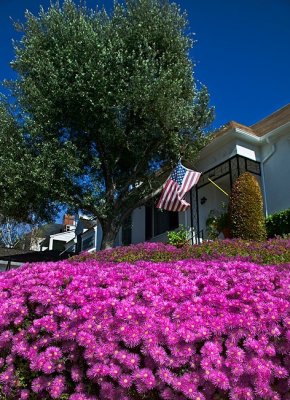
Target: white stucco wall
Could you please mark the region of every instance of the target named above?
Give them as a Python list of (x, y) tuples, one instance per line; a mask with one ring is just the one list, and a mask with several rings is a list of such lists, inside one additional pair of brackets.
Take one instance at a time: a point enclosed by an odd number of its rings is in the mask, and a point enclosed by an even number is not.
[(243, 140), (237, 140), (235, 143), (235, 148), (234, 153), (242, 156), (246, 157), (255, 161), (260, 161), (261, 157), (261, 151), (260, 147), (257, 141), (257, 144), (249, 143)]
[(268, 159), (263, 163), (264, 182), (266, 198), (267, 214), (270, 215), (276, 212), (290, 208), (290, 129), (274, 141), (274, 144), (266, 144), (263, 148), (263, 157)]
[[(192, 227), (191, 226), (191, 218), (190, 209), (187, 210), (179, 213), (179, 225), (183, 225), (188, 228)], [(185, 199), (190, 205), (190, 195), (188, 192), (185, 197)]]
[(101, 246), (102, 236), (103, 232), (102, 234), (102, 228), (99, 222), (97, 223), (97, 227), (96, 244), (96, 250), (99, 250)]
[(200, 172), (204, 172), (212, 168), (236, 154), (236, 143), (234, 139), (233, 140), (222, 143), (220, 147), (215, 147), (211, 146), (202, 150), (196, 164), (197, 164), (197, 170)]
[(214, 148), (212, 147), (205, 148), (200, 154), (199, 158), (197, 162), (197, 171), (204, 172), (214, 167), (223, 162), (236, 155), (240, 155), (256, 161), (260, 161), (261, 157), (261, 152), (259, 143), (247, 143), (246, 140), (239, 139), (234, 136), (229, 138), (227, 142), (224, 141)]
[[(255, 161), (260, 161), (263, 157), (262, 148), (262, 144), (259, 138), (251, 136), (248, 134), (238, 134), (233, 131), (229, 133), (226, 137), (219, 138), (218, 143), (212, 143), (200, 153), (200, 158), (197, 164), (198, 170), (201, 172), (205, 172), (234, 156), (239, 155)], [(212, 184), (209, 184), (199, 189), (198, 197), (199, 195), (199, 228), (203, 233), (204, 237), (206, 237), (206, 221), (209, 216), (211, 210), (222, 211), (222, 203), (227, 204), (229, 199), (226, 195)], [(228, 175), (215, 181), (219, 186), (229, 194), (230, 194), (230, 176)], [(203, 196), (208, 200), (202, 205), (200, 201)], [(256, 176), (259, 181), (260, 181), (260, 177)]]

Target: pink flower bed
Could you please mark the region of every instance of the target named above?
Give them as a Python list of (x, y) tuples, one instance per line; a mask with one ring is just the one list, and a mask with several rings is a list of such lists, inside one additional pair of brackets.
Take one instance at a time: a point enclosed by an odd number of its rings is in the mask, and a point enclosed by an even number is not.
[(206, 261), (187, 260), (164, 263), (139, 261), (135, 264), (123, 263), (107, 263), (90, 260), (86, 262), (66, 262), (36, 264), (0, 274), (0, 388), (1, 398), (14, 399), (124, 400), (135, 399), (193, 399), (197, 400), (214, 399), (248, 400), (253, 399), (289, 399), (290, 335), (289, 297), (290, 279), (289, 266), (263, 266), (241, 261)]

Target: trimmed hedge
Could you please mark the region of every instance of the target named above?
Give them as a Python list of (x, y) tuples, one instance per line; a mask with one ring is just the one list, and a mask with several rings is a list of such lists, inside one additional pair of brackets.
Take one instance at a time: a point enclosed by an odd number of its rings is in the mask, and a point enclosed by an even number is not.
[(238, 177), (233, 186), (229, 203), (229, 212), (232, 237), (248, 240), (256, 240), (261, 241), (266, 239), (266, 235), (265, 220), (263, 210), (263, 199), (259, 184), (256, 178), (248, 172), (245, 172)]
[(266, 226), (267, 234), (269, 238), (272, 238), (276, 236), (281, 236), (285, 235), (290, 234), (290, 207), (289, 209), (275, 213), (271, 215), (266, 218)]

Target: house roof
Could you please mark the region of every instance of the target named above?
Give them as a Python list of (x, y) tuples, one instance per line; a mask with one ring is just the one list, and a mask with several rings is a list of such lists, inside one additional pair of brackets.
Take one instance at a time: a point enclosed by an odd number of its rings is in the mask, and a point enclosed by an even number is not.
[[(63, 225), (61, 224), (53, 223), (49, 223), (39, 227), (36, 232), (36, 236), (40, 238), (43, 237), (47, 237), (53, 234), (59, 233), (62, 231), (63, 227)], [(30, 233), (29, 233), (30, 235), (32, 234)]]
[(86, 235), (91, 232), (94, 232), (96, 227), (96, 225), (95, 225), (90, 228), (81, 233), (81, 236)]
[(257, 136), (262, 136), (287, 123), (290, 121), (290, 103), (273, 113), (272, 114), (253, 125), (251, 127), (254, 131)]
[(82, 224), (83, 229), (89, 229), (93, 227), (97, 224), (96, 220), (90, 220), (86, 218), (80, 217), (80, 221)]
[(222, 136), (229, 131), (233, 129), (238, 128), (243, 130), (251, 134), (256, 135), (256, 134), (254, 131), (254, 130), (247, 126), (234, 121), (230, 121), (217, 131), (214, 135), (215, 138), (218, 137)]
[(272, 131), (277, 128), (289, 122), (290, 122), (290, 103), (271, 114), (260, 121), (250, 126), (247, 126), (234, 121), (229, 122), (220, 129), (214, 134), (214, 138), (222, 136), (226, 133), (233, 129), (240, 129), (244, 131), (257, 137), (261, 137)]
[(68, 231), (55, 234), (51, 235), (50, 238), (54, 238), (53, 239), (67, 242), (73, 238), (75, 237), (75, 233), (73, 229), (72, 231)]

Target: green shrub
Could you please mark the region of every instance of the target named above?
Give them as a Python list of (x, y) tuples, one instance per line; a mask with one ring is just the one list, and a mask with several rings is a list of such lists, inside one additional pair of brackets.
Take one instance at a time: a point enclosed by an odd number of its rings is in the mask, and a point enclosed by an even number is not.
[(269, 238), (272, 238), (276, 236), (283, 236), (289, 234), (290, 234), (290, 209), (286, 209), (288, 210), (281, 211), (267, 217), (266, 220), (266, 226), (267, 234)]
[(222, 211), (212, 210), (210, 212), (208, 217), (206, 221), (206, 227), (207, 237), (212, 240), (213, 240), (217, 239), (220, 233), (223, 233), (224, 237), (227, 238), (231, 237), (230, 230), (230, 224), (229, 215), (227, 209), (227, 205), (224, 203), (222, 203)]
[(168, 243), (179, 248), (184, 246), (188, 244), (189, 243), (190, 235), (189, 230), (187, 229), (182, 225), (180, 225), (178, 230), (174, 231), (170, 231), (167, 233)]
[(259, 184), (256, 178), (248, 172), (246, 172), (239, 176), (234, 185), (231, 193), (229, 205), (229, 211), (232, 235), (235, 238), (241, 238), (247, 240), (264, 240), (266, 236), (265, 220), (263, 212), (263, 200)]

